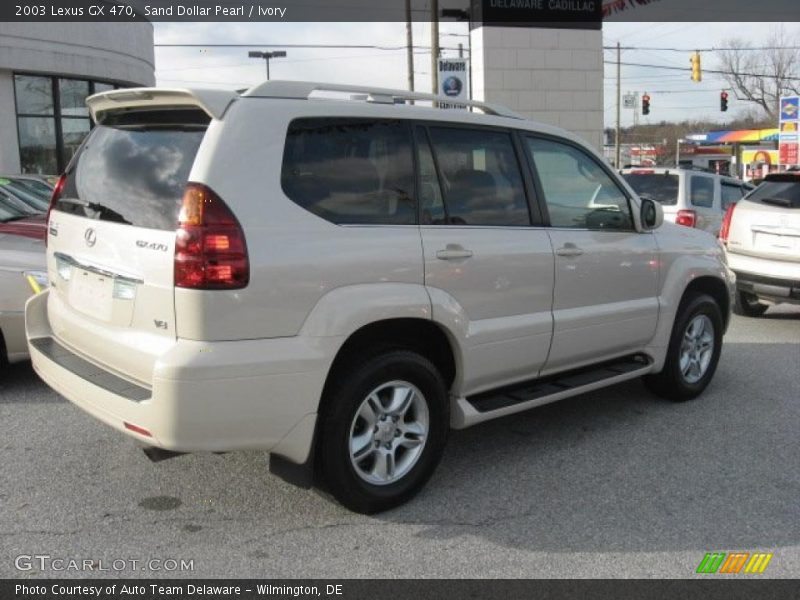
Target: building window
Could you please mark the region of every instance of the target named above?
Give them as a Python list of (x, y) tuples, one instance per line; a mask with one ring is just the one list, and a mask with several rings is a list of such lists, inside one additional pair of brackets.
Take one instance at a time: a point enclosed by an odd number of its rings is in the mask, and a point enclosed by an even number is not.
[(14, 78), (21, 172), (27, 173), (56, 174), (62, 172), (92, 126), (85, 100), (89, 95), (119, 87), (111, 83), (46, 76), (15, 74)]

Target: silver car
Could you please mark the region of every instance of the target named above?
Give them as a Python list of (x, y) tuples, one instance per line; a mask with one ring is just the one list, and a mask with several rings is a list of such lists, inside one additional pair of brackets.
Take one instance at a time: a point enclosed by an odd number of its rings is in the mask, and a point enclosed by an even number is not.
[(45, 246), (43, 241), (18, 235), (0, 233), (0, 365), (26, 360), (29, 356), (25, 337), (24, 316), (24, 306), (27, 299), (47, 287), (47, 276), (45, 262)]

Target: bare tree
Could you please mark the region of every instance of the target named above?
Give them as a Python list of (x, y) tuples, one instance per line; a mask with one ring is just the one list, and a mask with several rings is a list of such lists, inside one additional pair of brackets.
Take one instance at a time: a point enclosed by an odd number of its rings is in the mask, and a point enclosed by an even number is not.
[(753, 50), (751, 42), (738, 38), (727, 40), (725, 49), (720, 52), (720, 69), (724, 78), (738, 99), (753, 103), (760, 107), (773, 122), (777, 120), (779, 99), (783, 95), (800, 94), (800, 52), (797, 39), (788, 36), (782, 26), (772, 32), (764, 45), (764, 49)]

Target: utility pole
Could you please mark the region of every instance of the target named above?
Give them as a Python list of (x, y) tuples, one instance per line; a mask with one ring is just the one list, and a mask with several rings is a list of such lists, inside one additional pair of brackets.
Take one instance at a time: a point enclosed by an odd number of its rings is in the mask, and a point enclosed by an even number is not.
[(431, 0), (431, 67), (432, 89), (434, 95), (438, 94), (438, 69), (439, 45), (438, 0)]
[(620, 100), (621, 88), (621, 49), (620, 42), (617, 42), (617, 58), (616, 103), (616, 124), (615, 147), (615, 168), (620, 170), (621, 166), (620, 128), (621, 110)]
[(411, 0), (405, 0), (406, 33), (407, 49), (408, 90), (414, 92), (414, 66), (413, 43), (412, 21), (411, 4)]

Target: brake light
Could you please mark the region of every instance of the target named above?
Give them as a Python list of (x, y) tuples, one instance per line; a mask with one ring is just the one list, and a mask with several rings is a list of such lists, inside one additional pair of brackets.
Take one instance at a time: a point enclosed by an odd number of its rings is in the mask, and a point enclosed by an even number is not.
[(732, 217), (736, 204), (732, 204), (726, 209), (719, 234), (719, 238), (723, 244), (727, 245)]
[(679, 210), (676, 217), (676, 224), (694, 228), (696, 226), (697, 216), (695, 210)]
[(244, 233), (239, 223), (228, 207), (210, 188), (198, 183), (190, 183), (185, 187), (176, 235), (174, 274), (176, 287), (196, 289), (238, 289), (246, 287), (249, 282), (249, 262)]
[(66, 181), (66, 174), (62, 174), (59, 178), (53, 190), (46, 215), (45, 247), (47, 247), (49, 234), (50, 215), (61, 195)]

